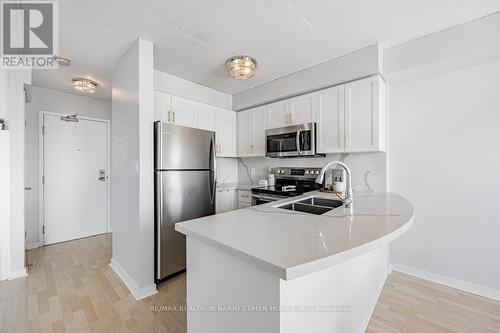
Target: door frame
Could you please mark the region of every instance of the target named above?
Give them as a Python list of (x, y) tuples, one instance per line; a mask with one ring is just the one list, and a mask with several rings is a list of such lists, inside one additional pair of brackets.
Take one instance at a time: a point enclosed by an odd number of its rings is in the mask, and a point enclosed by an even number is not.
[[(39, 170), (38, 175), (39, 195), (38, 193), (39, 201), (39, 242), (40, 246), (44, 246), (45, 244), (43, 229), (44, 223), (44, 185), (42, 179), (44, 172), (44, 137), (43, 133), (44, 119), (45, 115), (48, 115), (60, 117), (72, 115), (69, 114), (47, 111), (41, 109), (38, 111), (39, 115), (38, 133), (39, 139)], [(106, 183), (106, 232), (111, 233), (110, 218), (110, 185), (111, 173), (110, 169), (111, 139), (111, 121), (107, 119), (95, 118), (83, 116), (78, 116), (78, 119), (89, 121), (100, 122), (106, 124), (106, 144), (107, 148), (106, 161), (106, 166), (108, 179)]]

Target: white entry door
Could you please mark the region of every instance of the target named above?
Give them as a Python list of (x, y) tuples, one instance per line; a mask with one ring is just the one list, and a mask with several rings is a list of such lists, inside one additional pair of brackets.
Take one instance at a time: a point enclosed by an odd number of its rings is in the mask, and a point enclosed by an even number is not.
[(44, 238), (44, 245), (100, 234), (107, 232), (107, 189), (108, 175), (107, 156), (108, 152), (107, 133), (108, 127), (106, 122), (80, 119), (76, 122), (61, 120), (60, 116), (48, 114), (44, 114), (43, 123), (44, 128), (43, 141), (43, 162), (44, 182), (43, 186)]

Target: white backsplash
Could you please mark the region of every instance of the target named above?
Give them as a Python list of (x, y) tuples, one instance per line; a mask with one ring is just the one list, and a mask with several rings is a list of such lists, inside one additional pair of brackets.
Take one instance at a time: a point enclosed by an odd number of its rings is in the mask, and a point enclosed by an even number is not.
[[(352, 172), (352, 184), (354, 190), (358, 190), (384, 192), (387, 190), (386, 153), (357, 153), (355, 154), (330, 154), (322, 158), (288, 158), (284, 159), (257, 157), (253, 158), (240, 158), (238, 165), (238, 179), (240, 183), (250, 183), (250, 178), (253, 183), (258, 184), (259, 179), (266, 178), (270, 168), (281, 167), (322, 167), (331, 161), (340, 160), (344, 161), (350, 168)], [(252, 169), (255, 169), (255, 175), (251, 175)], [(245, 165), (248, 169), (248, 174), (245, 167)]]
[(219, 184), (226, 183), (238, 183), (238, 158), (216, 158), (217, 176), (217, 181)]

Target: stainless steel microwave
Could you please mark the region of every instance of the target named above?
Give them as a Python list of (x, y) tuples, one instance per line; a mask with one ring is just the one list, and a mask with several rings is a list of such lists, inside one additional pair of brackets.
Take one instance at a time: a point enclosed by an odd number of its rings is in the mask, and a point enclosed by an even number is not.
[(307, 123), (305, 124), (297, 125), (271, 129), (266, 130), (266, 156), (275, 158), (294, 157), (302, 157), (325, 156), (316, 153), (316, 123)]

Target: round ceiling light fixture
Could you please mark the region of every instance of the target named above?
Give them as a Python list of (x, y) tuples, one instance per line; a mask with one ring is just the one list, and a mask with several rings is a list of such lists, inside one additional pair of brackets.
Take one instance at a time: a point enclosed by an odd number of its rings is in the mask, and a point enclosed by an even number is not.
[(53, 58), (56, 62), (58, 64), (64, 66), (69, 66), (71, 62), (71, 60), (67, 58), (62, 57), (54, 55)]
[(83, 78), (77, 78), (73, 79), (73, 88), (78, 91), (85, 93), (94, 93), (96, 90), (98, 85), (95, 81)]
[(251, 78), (255, 74), (257, 65), (256, 60), (252, 57), (239, 55), (241, 56), (235, 56), (228, 59), (226, 63), (229, 73), (233, 78), (239, 79), (243, 79), (243, 80)]

